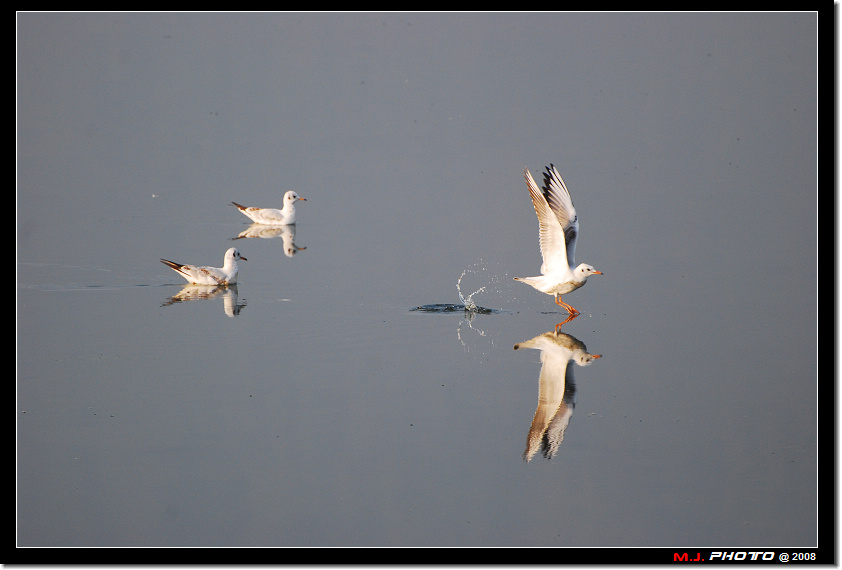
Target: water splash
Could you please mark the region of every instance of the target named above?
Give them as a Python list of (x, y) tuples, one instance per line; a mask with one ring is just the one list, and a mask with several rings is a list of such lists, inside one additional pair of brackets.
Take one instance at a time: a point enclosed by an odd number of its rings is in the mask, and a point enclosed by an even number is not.
[[(460, 303), (445, 303), (431, 304), (414, 307), (411, 311), (431, 313), (456, 313), (462, 315), (456, 330), (457, 338), (465, 352), (472, 352), (477, 358), (487, 359), (496, 344), (496, 338), (501, 332), (489, 320), (480, 325), (483, 319), (475, 320), (477, 315), (500, 314), (509, 312), (502, 309), (491, 309), (480, 306), (478, 302), (497, 303), (511, 297), (508, 274), (499, 272), (499, 264), (494, 263), (488, 264), (480, 260), (464, 269), (455, 283)], [(469, 293), (465, 293), (478, 285), (482, 285)], [(471, 284), (472, 280), (480, 283)]]
[(474, 272), (469, 268), (463, 271), (461, 276), (457, 281), (456, 286), (459, 297), (466, 311), (477, 312), (479, 308), (473, 300), (473, 296), (486, 291), (486, 287), (484, 286), (466, 296), (462, 294), (461, 285), (462, 280), (468, 272)]
[[(464, 270), (456, 282), (457, 293), (461, 303), (443, 303), (423, 305), (411, 310), (416, 311), (444, 313), (459, 312), (464, 312), (470, 320), (477, 314), (488, 314), (499, 313), (501, 310), (482, 307), (477, 304), (476, 297), (483, 294), (499, 293), (501, 277), (496, 275), (481, 275), (490, 272), (484, 261), (480, 260)], [(462, 281), (468, 274), (481, 276), (485, 284), (469, 294), (464, 293), (462, 287)]]

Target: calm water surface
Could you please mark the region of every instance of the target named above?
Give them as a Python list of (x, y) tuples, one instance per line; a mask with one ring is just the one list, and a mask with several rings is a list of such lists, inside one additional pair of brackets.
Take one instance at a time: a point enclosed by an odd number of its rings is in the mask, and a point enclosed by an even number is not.
[[(818, 544), (817, 508), (830, 501), (818, 485), (816, 329), (816, 14), (405, 14), (18, 14), (17, 301), (17, 545), (22, 546), (663, 546), (803, 548)], [(521, 172), (526, 166), (537, 178), (550, 162), (558, 167), (570, 188), (582, 225), (576, 259), (604, 271), (566, 299), (582, 313), (555, 335), (553, 326), (566, 318), (550, 297), (512, 279), (540, 271), (537, 222)], [(232, 244), (243, 253), (239, 284), (226, 290), (192, 290), (158, 258), (217, 267)], [(293, 232), (260, 232), (230, 202), (276, 207), (289, 188), (304, 196)], [(488, 312), (414, 310), (425, 305), (460, 304), (460, 292)]]

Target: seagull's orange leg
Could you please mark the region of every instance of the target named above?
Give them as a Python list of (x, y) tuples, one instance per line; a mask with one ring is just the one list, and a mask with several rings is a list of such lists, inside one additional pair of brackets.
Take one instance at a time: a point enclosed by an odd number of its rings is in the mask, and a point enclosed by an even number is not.
[(565, 308), (571, 316), (578, 316), (580, 313), (573, 307), (567, 303), (562, 300), (561, 295), (557, 294), (555, 298), (556, 304)]
[(561, 299), (561, 295), (556, 295), (555, 300), (556, 304), (564, 308), (568, 311), (568, 316), (566, 320), (562, 322), (557, 324), (555, 328), (557, 334), (561, 326), (569, 322), (578, 317), (580, 313), (577, 310), (567, 303), (566, 303)]

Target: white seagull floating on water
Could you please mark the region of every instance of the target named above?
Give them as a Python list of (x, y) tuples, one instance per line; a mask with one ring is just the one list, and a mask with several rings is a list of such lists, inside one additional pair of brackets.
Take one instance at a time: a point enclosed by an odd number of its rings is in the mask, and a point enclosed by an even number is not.
[(539, 238), (543, 261), (540, 276), (515, 278), (544, 293), (554, 296), (556, 304), (567, 309), (569, 316), (563, 324), (580, 315), (577, 310), (562, 300), (562, 295), (567, 294), (583, 286), (587, 281), (588, 277), (594, 274), (603, 275), (589, 264), (574, 265), (575, 251), (579, 229), (578, 218), (568, 190), (562, 178), (552, 163), (544, 174), (543, 190), (539, 190), (529, 170), (524, 168), (524, 175), (539, 222)]
[(237, 248), (232, 247), (227, 250), (224, 257), (224, 264), (222, 268), (218, 268), (206, 266), (196, 266), (179, 264), (162, 258), (160, 261), (181, 275), (191, 283), (201, 285), (227, 285), (237, 283), (238, 267), (237, 260), (247, 260), (247, 258), (241, 256)]
[(288, 225), (295, 224), (296, 220), (295, 209), (295, 202), (300, 201), (306, 201), (306, 199), (301, 197), (294, 191), (287, 191), (284, 195), (284, 204), (283, 209), (248, 207), (232, 202), (242, 213), (258, 224), (271, 225)]

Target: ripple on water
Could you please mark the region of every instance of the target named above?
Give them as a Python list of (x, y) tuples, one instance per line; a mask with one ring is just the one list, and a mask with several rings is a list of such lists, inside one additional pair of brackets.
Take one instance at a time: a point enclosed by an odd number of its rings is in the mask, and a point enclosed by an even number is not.
[(410, 310), (415, 311), (437, 313), (466, 312), (480, 314), (490, 314), (497, 313), (499, 310), (481, 307), (474, 305), (470, 308), (463, 304), (440, 303), (436, 304), (428, 304), (419, 306)]

